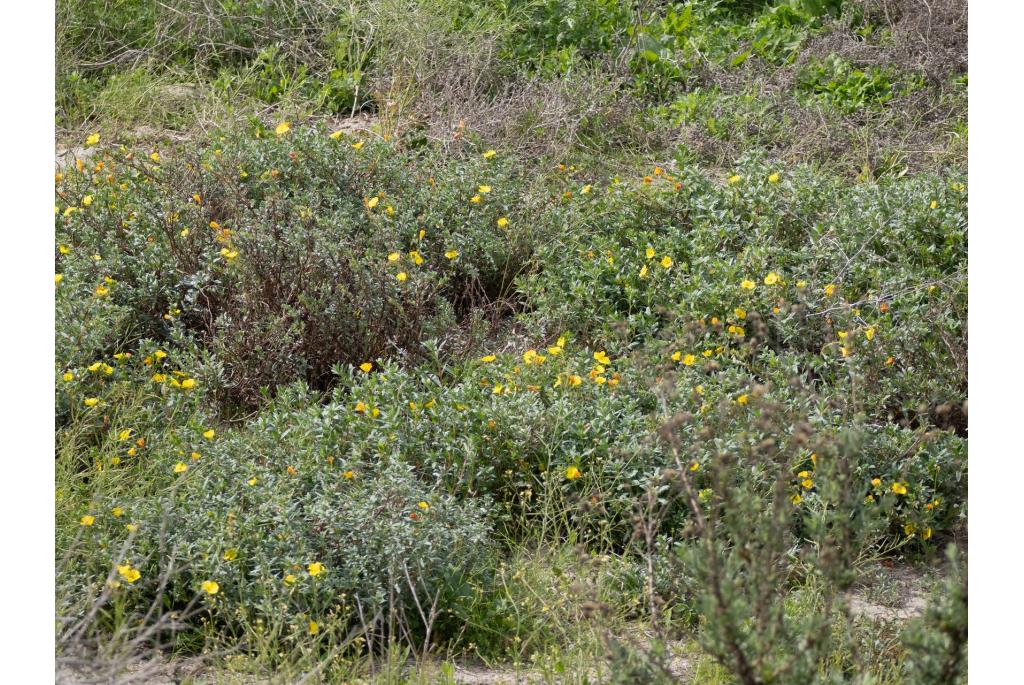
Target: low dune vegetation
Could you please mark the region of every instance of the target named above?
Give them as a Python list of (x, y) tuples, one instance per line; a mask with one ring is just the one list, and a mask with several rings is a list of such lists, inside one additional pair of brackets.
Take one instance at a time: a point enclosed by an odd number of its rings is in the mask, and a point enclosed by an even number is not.
[(635, 683), (942, 683), (966, 681), (967, 302), (966, 3), (932, 2), (926, 23), (915, 1), (528, 2), (377, 0), (362, 2), (97, 2), (57, 3), (57, 162), (55, 176), (56, 635), (59, 682), (371, 683), (496, 682)]

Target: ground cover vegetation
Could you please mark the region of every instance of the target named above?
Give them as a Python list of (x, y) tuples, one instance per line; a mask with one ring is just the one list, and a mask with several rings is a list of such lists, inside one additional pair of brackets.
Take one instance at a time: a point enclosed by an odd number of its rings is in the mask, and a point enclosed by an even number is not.
[[(748, 1), (622, 2), (443, 0), (144, 2), (57, 2), (55, 233), (56, 626), (58, 678), (71, 682), (487, 682), (914, 683), (963, 682), (966, 672), (967, 317), (966, 4), (959, 2)], [(911, 595), (925, 608), (903, 615)]]

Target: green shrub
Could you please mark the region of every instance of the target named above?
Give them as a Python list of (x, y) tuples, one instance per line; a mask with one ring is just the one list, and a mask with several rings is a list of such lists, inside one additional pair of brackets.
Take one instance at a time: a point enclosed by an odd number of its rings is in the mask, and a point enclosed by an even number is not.
[(950, 543), (946, 554), (949, 565), (949, 575), (931, 599), (924, 616), (913, 621), (904, 632), (903, 641), (908, 651), (908, 658), (905, 665), (909, 683), (929, 683), (933, 682), (962, 683), (967, 682), (968, 590), (966, 562), (955, 546)]
[[(56, 213), (58, 540), (62, 625), (76, 624), (99, 601), (97, 635), (135, 621), (155, 603), (187, 617), (177, 643), (184, 652), (240, 641), (275, 665), (305, 652), (379, 655), (397, 643), (419, 655), (442, 645), (487, 656), (560, 660), (549, 630), (596, 617), (641, 618), (659, 629), (700, 627), (704, 649), (750, 682), (809, 678), (844, 647), (832, 606), (858, 556), (896, 547), (926, 555), (966, 521), (966, 189), (957, 175), (920, 175), (848, 186), (806, 167), (780, 169), (757, 154), (746, 157), (723, 179), (678, 162), (637, 179), (604, 181), (567, 163), (549, 177), (533, 178), (501, 152), (443, 156), (432, 144), (409, 148), (301, 127), (258, 127), (198, 144), (143, 152), (104, 147), (58, 175)], [(537, 558), (496, 568), (504, 547), (555, 541), (562, 553), (576, 543), (614, 558), (589, 590), (538, 570)], [(660, 662), (624, 651), (616, 657), (621, 679), (647, 672)], [(798, 658), (779, 656), (778, 645), (796, 640), (810, 645)], [(513, 319), (483, 324), (499, 307), (518, 310)], [(564, 638), (594, 640), (597, 632), (572, 629)], [(530, 587), (514, 587), (518, 572), (531, 575)], [(771, 617), (751, 626), (751, 610)]]
[[(395, 355), (421, 356), (420, 340), (441, 336), (474, 304), (508, 299), (514, 277), (524, 268), (539, 233), (530, 218), (543, 210), (512, 200), (523, 181), (500, 159), (441, 165), (433, 155), (398, 151), (390, 146), (332, 139), (323, 131), (298, 131), (288, 136), (222, 138), (216, 149), (197, 150), (153, 164), (110, 150), (80, 173), (69, 172), (58, 186), (58, 239), (69, 253), (57, 253), (58, 270), (68, 278), (57, 291), (79, 303), (103, 300), (127, 307), (125, 327), (140, 336), (166, 340), (175, 326), (207, 342), (225, 368), (226, 392), (237, 401), (255, 403), (263, 389), (303, 378), (321, 389), (330, 383), (332, 365)], [(100, 297), (83, 280), (103, 285)], [(507, 214), (510, 228), (498, 224)]]
[(848, 62), (833, 55), (829, 59), (814, 61), (798, 73), (797, 93), (807, 100), (816, 99), (842, 112), (847, 114), (870, 108), (880, 108), (897, 95), (897, 91), (894, 87), (895, 76), (890, 69), (875, 66), (866, 71), (855, 67)]

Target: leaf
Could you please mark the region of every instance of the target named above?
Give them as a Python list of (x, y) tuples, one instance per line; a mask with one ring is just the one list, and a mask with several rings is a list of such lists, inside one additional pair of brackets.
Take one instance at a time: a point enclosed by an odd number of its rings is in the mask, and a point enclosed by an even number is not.
[(736, 67), (742, 64), (750, 57), (751, 53), (748, 49), (733, 58), (730, 62), (730, 66)]

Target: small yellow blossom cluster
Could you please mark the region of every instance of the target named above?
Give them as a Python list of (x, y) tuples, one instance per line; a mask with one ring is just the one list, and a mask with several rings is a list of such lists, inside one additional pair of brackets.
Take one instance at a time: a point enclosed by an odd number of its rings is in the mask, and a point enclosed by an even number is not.
[(168, 356), (163, 350), (157, 349), (151, 354), (146, 356), (143, 360), (143, 364), (154, 369), (151, 379), (153, 383), (166, 383), (172, 387), (187, 391), (196, 387), (196, 381), (185, 372), (180, 370), (168, 370), (166, 360)]
[(374, 418), (378, 418), (382, 412), (375, 406), (372, 407), (361, 401), (357, 401), (353, 408), (356, 414), (368, 415)]
[[(814, 471), (805, 469), (798, 472), (794, 478), (796, 492), (790, 497), (791, 501), (794, 505), (799, 505), (803, 500), (803, 495), (807, 492), (812, 490), (815, 486)], [(810, 454), (810, 460), (813, 468), (817, 463), (817, 458), (816, 454)]]
[[(481, 386), (490, 387), (492, 395), (506, 395), (514, 393), (520, 389), (520, 379), (524, 372), (524, 368), (545, 366), (549, 359), (558, 357), (564, 353), (566, 342), (565, 336), (560, 336), (555, 344), (546, 348), (545, 353), (534, 349), (527, 350), (522, 354), (523, 367), (515, 366), (500, 380), (495, 382), (485, 378), (480, 381)], [(614, 388), (621, 382), (621, 375), (617, 373), (608, 374), (608, 367), (612, 362), (605, 351), (598, 351), (592, 356), (595, 362), (586, 377), (599, 386)], [(566, 387), (571, 388), (583, 385), (584, 377), (571, 371), (563, 370), (565, 366), (559, 366), (550, 387), (555, 388)], [(534, 382), (525, 382), (525, 390), (532, 392), (540, 392), (543, 384)], [(489, 364), (497, 361), (497, 355), (489, 354), (478, 359), (481, 364)]]

